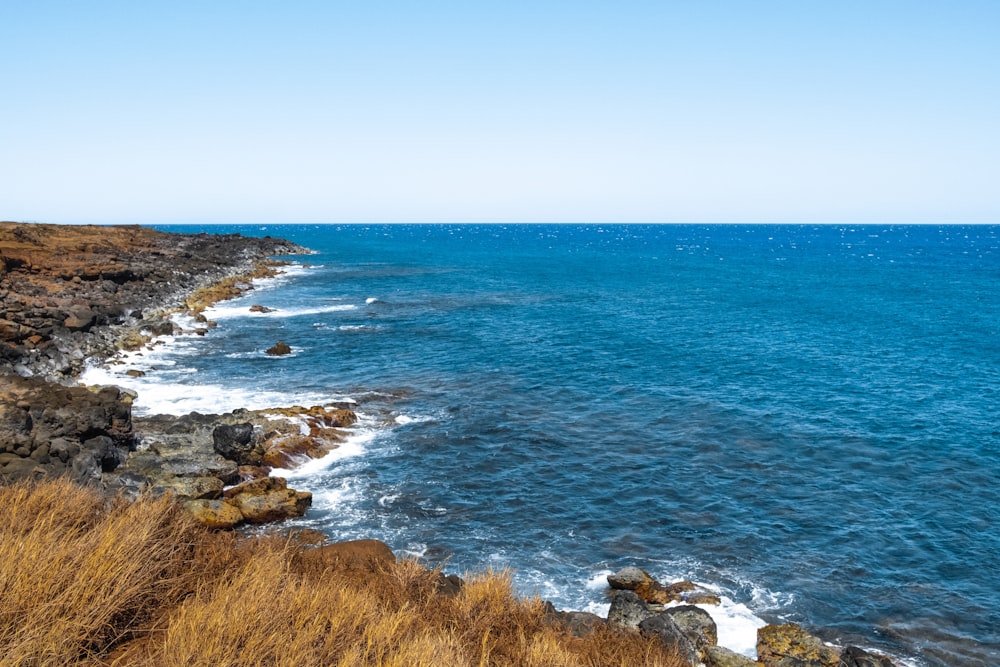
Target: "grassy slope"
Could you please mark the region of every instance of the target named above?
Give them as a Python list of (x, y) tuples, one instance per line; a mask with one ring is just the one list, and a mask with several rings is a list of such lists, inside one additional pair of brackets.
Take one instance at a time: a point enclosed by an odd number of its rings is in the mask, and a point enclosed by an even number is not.
[(134, 503), (108, 503), (96, 493), (62, 480), (0, 488), (0, 665), (14, 665), (398, 665), (655, 665), (679, 667), (682, 663), (655, 642), (632, 634), (601, 630), (587, 639), (575, 639), (544, 622), (544, 602), (514, 597), (508, 572), (472, 576), (460, 594), (450, 597), (436, 592), (437, 574), (412, 561), (365, 569), (309, 569), (293, 556), (300, 547), (278, 538), (250, 538), (200, 529), (168, 499), (143, 498)]

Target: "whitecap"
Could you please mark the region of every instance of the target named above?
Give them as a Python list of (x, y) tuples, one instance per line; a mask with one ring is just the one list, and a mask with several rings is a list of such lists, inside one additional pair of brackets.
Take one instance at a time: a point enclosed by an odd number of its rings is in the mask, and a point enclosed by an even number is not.
[(359, 456), (365, 452), (369, 443), (376, 437), (377, 431), (370, 429), (361, 429), (352, 432), (338, 447), (322, 458), (318, 459), (308, 459), (301, 465), (294, 469), (273, 469), (272, 475), (289, 479), (300, 479), (312, 477), (330, 468), (335, 464), (345, 459)]
[(736, 602), (725, 596), (720, 596), (720, 605), (695, 605), (711, 615), (717, 626), (718, 644), (735, 652), (751, 658), (756, 658), (757, 630), (767, 623), (755, 615), (746, 605)]
[(275, 308), (267, 312), (251, 312), (248, 305), (243, 304), (239, 305), (217, 305), (204, 310), (204, 316), (213, 321), (241, 318), (286, 318), (354, 310), (358, 307), (353, 304), (336, 304), (321, 306), (290, 308)]
[(434, 420), (429, 416), (419, 416), (397, 415), (393, 421), (399, 425), (406, 425), (416, 423), (422, 423)]

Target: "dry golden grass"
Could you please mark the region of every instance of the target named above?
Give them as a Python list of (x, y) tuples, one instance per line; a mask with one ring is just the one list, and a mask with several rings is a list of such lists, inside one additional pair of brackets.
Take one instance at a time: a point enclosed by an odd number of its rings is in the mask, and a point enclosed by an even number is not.
[(532, 666), (599, 666), (654, 665), (676, 667), (685, 664), (653, 641), (604, 629), (585, 639), (576, 639), (546, 622), (544, 603), (537, 599), (522, 600), (513, 595), (509, 571), (471, 576), (459, 595), (449, 596), (438, 592), (439, 574), (414, 561), (317, 566), (292, 557), (302, 547), (279, 538), (248, 538), (229, 533), (211, 533), (194, 525), (166, 499), (143, 498), (134, 503), (107, 502), (98, 494), (62, 481), (0, 488), (0, 565), (0, 665), (132, 665), (181, 666), (374, 665), (387, 667), (519, 665)]

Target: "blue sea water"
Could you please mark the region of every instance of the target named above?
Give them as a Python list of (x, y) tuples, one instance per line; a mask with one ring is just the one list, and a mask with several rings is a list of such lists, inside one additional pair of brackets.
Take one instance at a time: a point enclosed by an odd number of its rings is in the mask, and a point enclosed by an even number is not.
[[(254, 394), (282, 404), (345, 396), (357, 400), (364, 434), (337, 456), (298, 472), (295, 486), (316, 492), (316, 504), (304, 521), (338, 538), (374, 537), (452, 571), (511, 566), (519, 591), (540, 594), (562, 608), (605, 609), (603, 574), (626, 565), (639, 565), (665, 581), (685, 577), (714, 586), (735, 606), (769, 622), (798, 621), (828, 640), (884, 650), (918, 665), (998, 665), (1000, 654), (1000, 226), (599, 225), (260, 225), (164, 229), (282, 236), (317, 252), (297, 259), (310, 265), (215, 311), (220, 326), (205, 337), (186, 337), (164, 352), (144, 387), (184, 406), (231, 402), (230, 410)], [(262, 350), (280, 339), (294, 347), (290, 358), (268, 357)], [(272, 314), (250, 314), (251, 302), (277, 309)], [(171, 395), (159, 381), (183, 388)]]

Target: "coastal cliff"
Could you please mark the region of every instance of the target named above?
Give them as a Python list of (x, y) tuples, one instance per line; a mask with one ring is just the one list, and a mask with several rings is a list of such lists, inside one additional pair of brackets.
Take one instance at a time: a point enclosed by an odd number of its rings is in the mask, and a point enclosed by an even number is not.
[(75, 226), (2, 222), (0, 226), (0, 372), (45, 378), (50, 381), (72, 383), (88, 360), (105, 358), (114, 353), (130, 332), (145, 329), (157, 333), (173, 330), (164, 314), (184, 306), (187, 298), (201, 288), (215, 285), (227, 277), (242, 276), (267, 269), (271, 256), (305, 252), (303, 248), (283, 240), (264, 237), (171, 234), (137, 226)]

